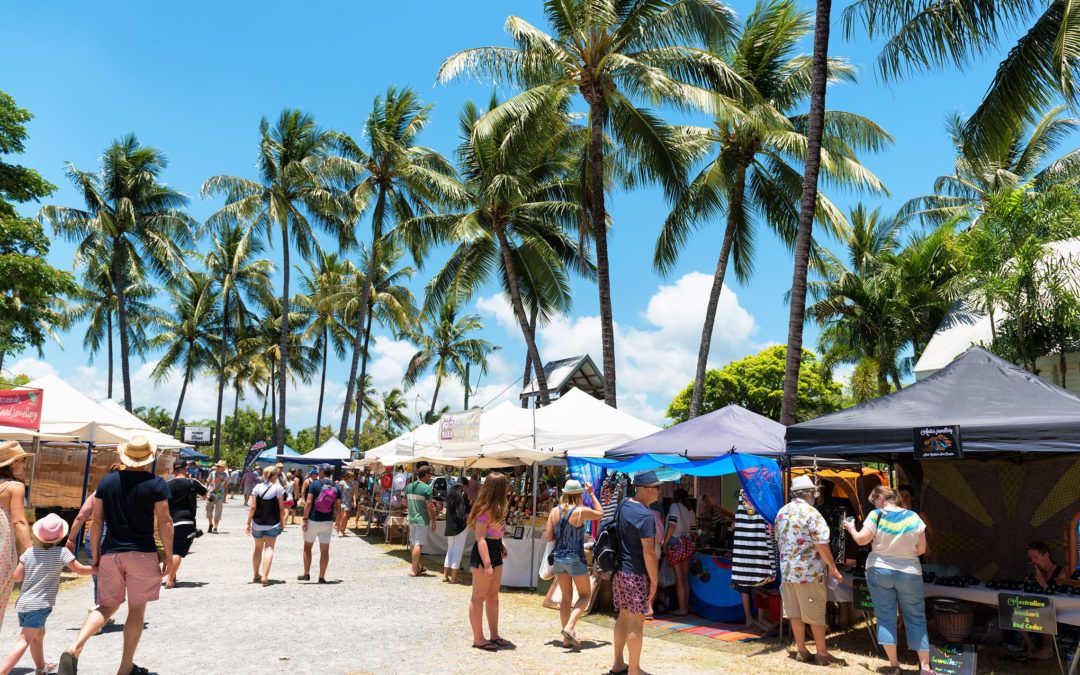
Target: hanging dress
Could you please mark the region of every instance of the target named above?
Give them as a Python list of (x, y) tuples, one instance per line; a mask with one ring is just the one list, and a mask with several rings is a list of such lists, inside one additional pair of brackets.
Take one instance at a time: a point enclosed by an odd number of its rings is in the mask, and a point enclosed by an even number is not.
[[(10, 512), (6, 506), (0, 506), (0, 598), (4, 599), (0, 609), (0, 628), (2, 628), (8, 598), (10, 598), (14, 584), (13, 575), (18, 562), (14, 530)], [(0, 495), (6, 490), (9, 481), (0, 486)]]
[(775, 547), (767, 521), (741, 498), (736, 513), (733, 546), (732, 573), (732, 586), (736, 588), (746, 588), (763, 585), (776, 577), (776, 564)]

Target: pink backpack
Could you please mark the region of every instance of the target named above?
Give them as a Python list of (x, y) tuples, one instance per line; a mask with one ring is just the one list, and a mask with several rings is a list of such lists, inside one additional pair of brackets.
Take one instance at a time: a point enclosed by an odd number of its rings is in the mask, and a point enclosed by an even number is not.
[(324, 482), (321, 490), (313, 505), (315, 511), (322, 513), (329, 513), (333, 511), (334, 505), (338, 498), (338, 494), (337, 490), (332, 484)]

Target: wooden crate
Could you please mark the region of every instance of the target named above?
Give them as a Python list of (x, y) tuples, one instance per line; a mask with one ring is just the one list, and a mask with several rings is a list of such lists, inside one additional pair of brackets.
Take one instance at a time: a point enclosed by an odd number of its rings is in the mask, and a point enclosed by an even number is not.
[[(36, 465), (31, 472), (30, 501), (32, 506), (42, 508), (80, 508), (83, 500), (83, 488), (86, 471), (87, 448), (85, 444), (50, 443), (41, 445), (36, 455)], [(86, 486), (87, 494), (94, 490), (111, 465), (120, 461), (115, 446), (95, 446), (91, 452), (89, 476)], [(173, 463), (178, 456), (178, 451), (174, 449), (160, 449), (154, 467), (154, 472), (167, 480), (170, 476)]]

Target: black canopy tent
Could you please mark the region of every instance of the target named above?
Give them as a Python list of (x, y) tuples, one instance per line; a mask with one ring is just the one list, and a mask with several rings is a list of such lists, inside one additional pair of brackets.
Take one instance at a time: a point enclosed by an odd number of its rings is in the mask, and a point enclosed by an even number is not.
[(876, 456), (912, 455), (914, 447), (913, 433), (915, 429), (938, 425), (959, 426), (963, 454), (982, 453), (1043, 453), (1080, 452), (1080, 398), (980, 348), (974, 347), (938, 372), (896, 392), (847, 409), (788, 427), (786, 437), (788, 455)]

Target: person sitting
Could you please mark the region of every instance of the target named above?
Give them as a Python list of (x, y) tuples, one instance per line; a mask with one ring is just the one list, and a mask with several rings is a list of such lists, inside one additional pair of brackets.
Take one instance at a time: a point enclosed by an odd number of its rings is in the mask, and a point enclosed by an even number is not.
[[(1069, 576), (1068, 572), (1054, 561), (1052, 552), (1048, 545), (1040, 541), (1035, 541), (1027, 544), (1027, 557), (1032, 570), (1026, 581), (1036, 583), (1040, 589), (1046, 590), (1051, 586), (1061, 581), (1067, 580)], [(1036, 660), (1047, 660), (1054, 657), (1052, 640), (1043, 636), (1026, 632), (1020, 632), (1025, 644), (1027, 657)], [(1036, 648), (1035, 639), (1041, 639), (1041, 645)]]

